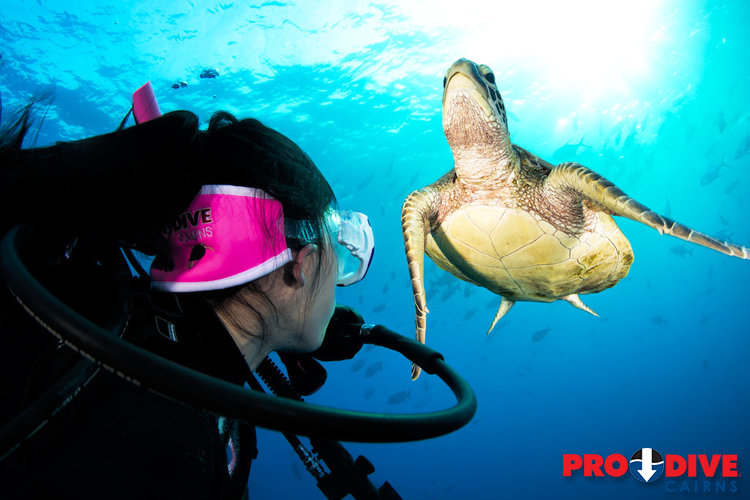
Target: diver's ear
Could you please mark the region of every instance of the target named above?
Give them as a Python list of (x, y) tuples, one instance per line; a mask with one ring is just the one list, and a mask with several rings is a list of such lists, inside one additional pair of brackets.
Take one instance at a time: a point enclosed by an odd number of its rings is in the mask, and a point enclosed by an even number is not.
[(318, 250), (318, 246), (315, 244), (307, 244), (298, 250), (292, 261), (288, 265), (287, 270), (284, 274), (285, 283), (290, 286), (297, 287), (305, 286), (306, 280), (303, 267), (305, 259), (309, 257)]

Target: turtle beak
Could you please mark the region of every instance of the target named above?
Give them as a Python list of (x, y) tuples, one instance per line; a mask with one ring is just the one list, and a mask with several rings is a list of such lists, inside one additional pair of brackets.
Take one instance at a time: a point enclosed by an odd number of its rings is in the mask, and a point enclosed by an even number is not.
[[(446, 73), (443, 82), (444, 91), (443, 96), (443, 105), (445, 105), (448, 94), (460, 89), (477, 92), (484, 97), (484, 100), (489, 100), (489, 94), (482, 82), (482, 78), (475, 63), (465, 58), (461, 58), (453, 63)], [(459, 78), (454, 80), (457, 76)]]
[(443, 120), (444, 130), (456, 128), (465, 128), (469, 126), (478, 126), (482, 123), (490, 123), (496, 116), (489, 95), (489, 91), (475, 63), (466, 59), (459, 59), (449, 69), (445, 77), (445, 85), (443, 95)]
[(499, 140), (507, 140), (507, 125), (502, 101), (492, 82), (481, 75), (479, 67), (473, 62), (467, 59), (459, 59), (451, 65), (445, 76), (442, 115), (443, 129), (450, 146), (453, 150), (473, 147), (478, 144), (488, 145)]

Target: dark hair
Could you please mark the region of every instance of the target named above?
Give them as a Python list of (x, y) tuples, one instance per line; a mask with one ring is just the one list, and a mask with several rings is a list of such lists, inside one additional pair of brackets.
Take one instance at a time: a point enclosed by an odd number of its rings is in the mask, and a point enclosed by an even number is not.
[[(18, 113), (16, 118), (0, 135), (0, 198), (6, 217), (0, 224), (0, 235), (21, 221), (33, 221), (52, 228), (65, 238), (82, 235), (97, 241), (125, 242), (146, 253), (159, 254), (164, 243), (161, 232), (190, 202), (203, 184), (229, 184), (262, 189), (281, 202), (285, 217), (309, 221), (318, 235), (324, 235), (324, 212), (336, 199), (328, 183), (310, 158), (289, 138), (254, 119), (238, 120), (226, 111), (213, 114), (206, 131), (199, 130), (197, 117), (188, 111), (176, 111), (140, 125), (77, 141), (58, 143), (50, 147), (22, 149), (21, 145), (32, 121), (33, 102)], [(246, 287), (253, 288), (273, 306), (255, 284), (198, 294), (215, 307), (224, 307), (228, 301), (240, 297), (239, 291)], [(327, 246), (320, 240), (321, 251)]]
[[(320, 235), (316, 241), (323, 256), (327, 250), (327, 243), (319, 239), (327, 233), (324, 229), (324, 213), (330, 205), (335, 204), (335, 197), (328, 183), (310, 158), (292, 141), (285, 136), (253, 119), (238, 120), (231, 114), (221, 111), (212, 115), (203, 143), (207, 179), (206, 184), (230, 184), (255, 187), (264, 190), (282, 203), (285, 218), (310, 221), (314, 234)], [(210, 292), (200, 292), (196, 294), (213, 306), (229, 315), (231, 301), (240, 302), (256, 314), (264, 330), (267, 326), (261, 313), (250, 303), (244, 300), (242, 290), (248, 290), (263, 301), (278, 316), (279, 311), (255, 281), (244, 285)], [(310, 286), (317, 290), (323, 259), (319, 257), (317, 271)], [(300, 241), (287, 237), (287, 245), (294, 250), (311, 241)], [(242, 330), (239, 319), (233, 318), (235, 325)]]

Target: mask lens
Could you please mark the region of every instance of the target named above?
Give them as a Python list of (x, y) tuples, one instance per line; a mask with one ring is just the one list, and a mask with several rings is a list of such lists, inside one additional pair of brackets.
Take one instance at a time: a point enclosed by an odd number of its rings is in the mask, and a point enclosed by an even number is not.
[(329, 222), (331, 235), (338, 261), (338, 272), (337, 285), (344, 286), (355, 283), (363, 278), (369, 265), (372, 252), (372, 231), (365, 216), (348, 210), (343, 210), (330, 213)]
[(336, 245), (337, 249), (336, 253), (338, 260), (338, 272), (337, 283), (344, 283), (354, 276), (358, 273), (362, 264), (360, 260), (353, 256), (351, 252), (343, 245)]

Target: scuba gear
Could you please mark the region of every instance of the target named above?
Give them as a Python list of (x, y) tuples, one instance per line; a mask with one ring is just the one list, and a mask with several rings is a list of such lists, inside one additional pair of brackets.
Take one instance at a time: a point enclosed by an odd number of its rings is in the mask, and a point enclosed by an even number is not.
[[(40, 248), (39, 243), (32, 238), (28, 227), (16, 227), (7, 233), (0, 244), (0, 270), (12, 295), (38, 323), (90, 360), (92, 366), (103, 367), (132, 383), (199, 409), (283, 432), (298, 454), (315, 476), (321, 491), (330, 499), (340, 499), (349, 494), (358, 499), (400, 499), (388, 482), (376, 489), (367, 477), (374, 469), (369, 461), (360, 455), (355, 461), (336, 439), (369, 442), (391, 442), (424, 439), (448, 433), (466, 424), (474, 416), (477, 401), (469, 385), (444, 362), (441, 355), (428, 347), (395, 333), (380, 325), (366, 325), (357, 313), (351, 309), (339, 308), (330, 328), (341, 328), (342, 335), (332, 337), (326, 349), (317, 354), (322, 357), (351, 357), (364, 342), (396, 350), (446, 382), (457, 398), (457, 404), (451, 409), (419, 414), (389, 414), (348, 411), (305, 404), (285, 390), (270, 379), (266, 367), (257, 371), (280, 398), (263, 394), (169, 360), (122, 339), (117, 335), (118, 329), (104, 328), (92, 322), (59, 300), (29, 272), (19, 253), (28, 255), (30, 248)], [(5, 461), (28, 435), (24, 435), (32, 426), (0, 429), (0, 455)], [(165, 313), (164, 321), (170, 336), (157, 333), (151, 339), (161, 339), (162, 345), (178, 347), (183, 330), (175, 317)], [(288, 366), (295, 363), (302, 372), (313, 373), (317, 364), (309, 364), (284, 356)], [(310, 436), (312, 454), (303, 447), (296, 434)], [(237, 349), (230, 349), (236, 360), (231, 366), (246, 368)], [(81, 379), (72, 379), (63, 381), (73, 388)], [(104, 269), (113, 256), (109, 255), (98, 267)], [(235, 380), (238, 373), (227, 371), (227, 378)], [(231, 347), (232, 340), (225, 336), (223, 342)], [(164, 295), (182, 300), (183, 296)], [(234, 442), (229, 435), (229, 450)], [(249, 377), (247, 382), (258, 388)], [(58, 390), (51, 397), (60, 397)]]
[(334, 246), (338, 257), (338, 286), (347, 286), (360, 281), (365, 277), (374, 255), (375, 245), (373, 232), (368, 219), (364, 214), (347, 210), (327, 211), (327, 220), (335, 237), (332, 242), (339, 244)]
[[(181, 232), (176, 236), (168, 229), (170, 252), (167, 263), (157, 259), (151, 273), (153, 288), (173, 292), (190, 292), (223, 289), (249, 282), (278, 268), (291, 260), (291, 252), (281, 250), (280, 230), (273, 224), (280, 220), (286, 237), (307, 243), (320, 241), (322, 235), (317, 234), (310, 222), (284, 219), (281, 205), (270, 195), (259, 189), (230, 186), (209, 185), (202, 188), (185, 213), (179, 216), (172, 230)], [(328, 209), (325, 214), (325, 223), (332, 247), (337, 255), (338, 269), (337, 286), (348, 286), (360, 281), (365, 277), (374, 255), (375, 244), (373, 232), (366, 215), (355, 211)], [(136, 123), (140, 124), (162, 116), (151, 83), (147, 82), (133, 94), (132, 112)], [(256, 207), (247, 199), (247, 214), (240, 208), (243, 200), (235, 200), (232, 196), (247, 196), (256, 201)], [(220, 209), (222, 213), (222, 224), (214, 224), (205, 218), (218, 220)], [(276, 206), (271, 214), (265, 209), (277, 204), (279, 213), (276, 217)], [(196, 262), (207, 257), (198, 270), (193, 270)], [(248, 239), (243, 239), (242, 225), (248, 226), (247, 233)], [(264, 242), (258, 229), (270, 240)], [(279, 253), (266, 251), (267, 245)], [(217, 252), (215, 245), (221, 246), (223, 251)], [(120, 127), (126, 122), (127, 114)]]
[(309, 354), (287, 353), (278, 353), (280, 359), (285, 366), (290, 383), (296, 392), (303, 396), (307, 396), (316, 392), (324, 385), (327, 378), (327, 372), (321, 364)]
[(260, 189), (223, 185), (204, 185), (185, 211), (165, 231), (169, 249), (168, 257), (158, 256), (151, 265), (151, 287), (157, 290), (172, 292), (192, 292), (222, 289), (244, 284), (268, 274), (292, 260), (292, 254), (280, 229), (284, 227), (282, 204)]
[[(356, 499), (366, 499), (401, 500), (400, 496), (387, 481), (378, 490), (367, 477), (375, 470), (370, 461), (363, 456), (359, 456), (354, 461), (349, 453), (339, 442), (328, 439), (309, 437), (312, 448), (312, 453), (306, 449), (297, 436), (288, 432), (283, 432), (283, 434), (307, 469), (316, 479), (318, 487), (328, 499), (341, 499), (350, 494)], [(257, 374), (269, 389), (278, 396), (303, 401), (295, 389), (293, 382), (288, 379), (267, 356), (258, 366)], [(250, 378), (249, 384), (253, 389), (263, 392), (262, 388), (255, 378)], [(324, 471), (321, 460), (325, 463), (329, 472)]]
[(137, 124), (143, 123), (152, 119), (160, 117), (162, 115), (159, 107), (150, 80), (133, 93), (132, 100), (133, 101), (132, 110), (134, 118)]
[[(4, 303), (11, 304), (11, 294), (37, 323), (60, 338), (59, 344), (72, 356), (83, 355), (90, 366), (100, 370), (92, 384), (85, 386), (86, 380), (64, 377), (66, 383), (50, 395), (58, 400), (68, 388), (82, 392), (83, 409), (90, 410), (102, 403), (113, 403), (106, 408), (127, 411), (106, 413), (129, 425), (129, 433), (112, 432), (115, 443), (111, 448), (115, 455), (129, 456), (117, 453), (121, 449), (137, 453), (143, 450), (144, 460), (138, 460), (133, 470), (159, 473), (166, 469), (184, 471), (185, 478), (203, 478), (206, 470), (223, 470), (213, 461), (198, 460), (207, 466), (198, 474), (190, 474), (193, 469), (174, 467), (176, 455), (202, 459), (203, 455), (171, 450), (162, 434), (155, 439), (145, 440), (138, 426), (157, 424), (153, 428), (164, 430), (180, 422), (203, 416), (210, 417), (200, 426), (191, 426), (199, 432), (185, 431), (182, 435), (201, 439), (215, 432), (217, 425), (223, 431), (220, 465), (224, 465), (224, 451), (231, 449), (233, 455), (239, 441), (225, 422), (235, 418), (257, 425), (314, 436), (323, 436), (375, 441), (422, 439), (450, 431), (463, 425), (473, 416), (476, 404), (473, 393), (466, 383), (444, 364), (438, 354), (428, 349), (420, 351), (414, 360), (439, 373), (453, 389), (459, 401), (455, 409), (428, 414), (397, 416), (335, 410), (267, 396), (243, 389), (235, 374), (243, 374), (248, 368), (225, 328), (219, 333), (204, 324), (192, 324), (192, 333), (206, 333), (206, 351), (184, 349), (191, 332), (181, 328), (189, 322), (180, 315), (149, 319), (158, 333), (145, 339), (131, 338), (127, 331), (121, 336), (122, 328), (112, 329), (89, 319), (100, 315), (98, 309), (70, 307), (91, 295), (102, 295), (96, 285), (90, 288), (85, 274), (69, 273), (68, 280), (52, 284), (70, 285), (58, 295), (50, 292), (50, 282), (45, 272), (51, 263), (37, 261), (38, 250), (46, 248), (46, 240), (37, 239), (37, 235), (59, 233), (67, 243), (78, 237), (87, 244), (97, 244), (90, 253), (83, 253), (87, 270), (98, 269), (109, 273), (115, 256), (121, 260), (119, 244), (160, 256), (164, 271), (170, 268), (170, 253), (164, 249), (166, 241), (158, 232), (174, 219), (176, 208), (186, 207), (202, 185), (221, 181), (213, 177), (212, 169), (201, 168), (204, 152), (218, 151), (223, 144), (221, 132), (202, 134), (183, 114), (175, 113), (114, 134), (27, 152), (18, 151), (19, 162), (12, 167), (25, 168), (27, 164), (39, 165), (40, 169), (31, 171), (34, 175), (22, 176), (21, 187), (53, 170), (52, 182), (45, 178), (42, 209), (47, 211), (26, 216), (21, 208), (19, 220), (40, 220), (48, 222), (39, 233), (17, 228), (6, 233), (0, 248), (0, 266), (10, 292)], [(104, 467), (98, 467), (99, 451), (89, 445), (105, 448), (109, 442), (106, 432), (114, 428), (112, 419), (86, 413), (77, 433), (56, 433), (57, 424), (69, 419), (81, 405), (69, 405), (59, 417), (54, 414), (60, 406), (52, 409), (45, 403), (37, 414), (53, 421), (41, 435), (57, 434), (65, 442), (36, 463), (41, 466), (24, 469), (30, 475), (37, 469), (55, 485), (58, 478), (46, 474), (57, 465), (78, 464), (75, 458), (87, 459), (81, 469), (92, 466), (93, 475), (105, 481), (111, 477)], [(320, 215), (334, 197), (322, 176), (312, 175), (312, 185), (321, 184), (320, 196), (309, 197), (311, 204), (296, 208), (302, 220), (310, 214)], [(310, 358), (287, 359), (290, 377), (300, 379), (309, 378), (320, 366)], [(76, 204), (70, 224), (61, 224), (49, 217), (60, 198)], [(369, 341), (395, 346), (399, 341), (378, 328), (363, 328), (361, 323), (355, 327), (358, 334), (367, 334)], [(134, 294), (126, 299), (111, 301), (126, 312), (126, 319), (119, 324), (135, 325), (142, 317), (141, 310), (125, 307), (142, 296)], [(1, 454), (23, 440), (29, 429), (3, 429)], [(359, 253), (368, 246), (351, 244), (345, 249), (358, 260), (356, 275), (363, 276), (372, 254)], [(189, 252), (187, 270), (205, 264), (210, 245), (193, 246)], [(318, 446), (320, 456), (326, 453), (337, 462), (346, 463), (347, 452), (337, 443)], [(317, 193), (304, 176), (294, 175), (287, 178), (298, 182), (289, 184), (292, 193)], [(15, 452), (10, 449), (10, 458), (5, 464), (34, 455), (36, 441)], [(352, 464), (350, 456), (347, 471), (354, 469), (365, 475), (373, 468), (362, 458)], [(236, 154), (236, 167), (244, 173), (247, 154), (243, 148), (227, 148)], [(180, 132), (162, 137), (161, 130), (179, 119), (186, 125)], [(118, 197), (95, 183), (101, 179), (114, 179)], [(115, 462), (121, 466), (110, 467), (105, 458), (106, 469), (128, 472), (133, 461)], [(242, 185), (257, 185), (246, 181), (246, 176), (221, 173), (220, 179), (236, 179)], [(144, 198), (139, 206), (149, 215), (144, 220), (133, 208), (132, 200)], [(304, 171), (305, 166), (314, 174), (318, 171), (309, 160), (298, 168), (288, 167), (291, 172)], [(339, 224), (332, 246), (346, 242)], [(150, 149), (132, 148), (133, 144), (151, 145), (157, 154), (151, 154)], [(218, 369), (211, 369), (211, 359), (225, 360)], [(329, 479), (337, 484), (344, 476), (336, 472)], [(100, 171), (91, 170), (97, 164), (107, 164), (110, 168)], [(162, 457), (158, 449), (165, 449), (167, 460), (146, 460)], [(230, 475), (236, 467), (236, 461), (227, 460)], [(74, 256), (83, 245), (71, 243)], [(93, 433), (88, 423), (103, 424)], [(166, 173), (174, 174), (174, 182), (161, 176)], [(297, 384), (300, 391), (310, 391), (314, 383), (305, 388)], [(147, 280), (134, 281), (127, 284), (145, 285)], [(249, 448), (243, 444), (244, 453), (236, 455), (247, 457)], [(137, 263), (128, 250), (123, 252), (131, 261)], [(162, 163), (169, 164), (165, 169), (152, 168)], [(133, 170), (140, 170), (146, 175), (131, 175)], [(131, 407), (151, 412), (129, 412)], [(145, 178), (148, 184), (147, 189), (139, 189)], [(89, 447), (77, 447), (79, 441), (85, 441)], [(205, 445), (191, 449), (211, 450)], [(17, 335), (18, 343), (29, 338)], [(197, 354), (197, 359), (189, 359), (190, 352)], [(106, 246), (109, 251), (106, 255), (99, 251)], [(179, 302), (183, 297), (167, 295)], [(186, 304), (195, 297), (185, 295)], [(184, 350), (188, 351), (187, 356), (176, 355)], [(211, 413), (228, 417), (224, 421)], [(275, 230), (285, 236), (278, 224)], [(23, 316), (14, 305), (16, 316)], [(160, 192), (166, 184), (169, 192)], [(29, 257), (29, 249), (33, 249), (33, 259)], [(318, 383), (324, 372), (318, 371)], [(133, 327), (134, 332), (148, 331)], [(32, 333), (42, 335), (37, 327)], [(44, 278), (43, 286), (36, 277)], [(64, 266), (70, 253), (66, 251)], [(271, 162), (276, 170), (279, 163)], [(192, 407), (183, 409), (181, 403)], [(141, 443), (154, 446), (139, 447)], [(85, 189), (94, 185), (99, 189)], [(151, 211), (152, 205), (160, 212)], [(117, 391), (106, 391), (113, 386)]]
[(363, 338), (361, 334), (361, 330), (365, 322), (363, 318), (357, 311), (350, 307), (341, 305), (336, 305), (334, 313), (330, 321), (321, 346), (310, 355), (314, 358), (323, 361), (338, 361), (353, 358), (363, 346)]
[[(359, 212), (329, 208), (325, 214), (325, 224), (332, 247), (336, 254), (338, 265), (336, 282), (338, 286), (348, 286), (362, 280), (369, 269), (375, 250), (375, 245), (373, 232), (367, 216)], [(310, 221), (300, 221), (285, 219), (285, 231), (288, 238), (296, 239), (303, 243), (308, 243), (318, 241), (322, 238), (314, 229)]]
[(427, 413), (386, 415), (381, 413), (346, 411), (301, 403), (256, 393), (185, 367), (124, 341), (72, 310), (53, 295), (30, 273), (20, 255), (31, 244), (28, 231), (17, 227), (7, 233), (0, 244), (0, 271), (12, 293), (27, 311), (46, 329), (100, 365), (138, 385), (142, 385), (166, 396), (224, 416), (246, 420), (262, 427), (293, 432), (298, 434), (365, 442), (398, 442), (425, 439), (449, 433), (465, 425), (476, 412), (476, 397), (467, 382), (444, 362), (443, 356), (429, 347), (402, 336), (380, 325), (357, 325), (363, 342), (396, 350), (429, 373), (438, 375), (451, 389), (457, 400), (456, 405), (448, 409)]
[[(163, 231), (169, 246), (168, 256), (159, 255), (152, 263), (150, 274), (152, 289), (177, 293), (216, 290), (244, 284), (270, 273), (292, 260), (292, 252), (287, 246), (285, 237), (305, 243), (321, 240), (310, 222), (285, 220), (281, 203), (260, 189), (225, 185), (204, 185), (185, 211)], [(366, 274), (374, 253), (374, 236), (366, 216), (358, 212), (328, 209), (325, 220), (329, 241), (337, 257), (337, 285), (344, 286), (360, 281)]]
[(292, 388), (301, 396), (306, 396), (314, 393), (325, 383), (327, 376), (326, 369), (315, 360), (326, 361), (338, 361), (351, 359), (360, 351), (364, 344), (361, 334), (365, 319), (352, 307), (337, 304), (327, 327), (322, 345), (315, 351), (309, 354), (289, 353), (278, 353), (280, 359), (284, 365)]

